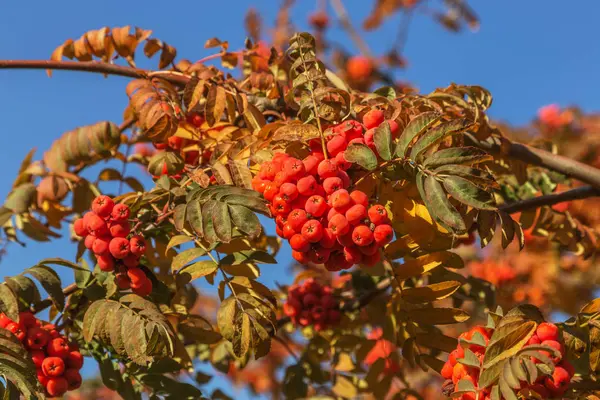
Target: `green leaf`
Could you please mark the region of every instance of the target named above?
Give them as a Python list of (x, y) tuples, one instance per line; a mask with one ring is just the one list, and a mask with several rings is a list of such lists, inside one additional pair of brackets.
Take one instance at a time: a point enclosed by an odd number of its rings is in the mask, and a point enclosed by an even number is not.
[(374, 91), (373, 93), (386, 98), (390, 100), (395, 100), (397, 96), (396, 91), (393, 87), (388, 86), (384, 86), (379, 88), (375, 90)]
[(168, 250), (172, 248), (191, 241), (194, 239), (190, 237), (185, 235), (177, 235), (172, 237), (167, 245), (166, 250)]
[(177, 271), (182, 267), (199, 257), (206, 255), (206, 251), (203, 248), (196, 247), (188, 249), (178, 254), (172, 259), (171, 269), (173, 272)]
[(62, 285), (58, 275), (54, 270), (44, 265), (37, 265), (39, 266), (32, 267), (25, 270), (24, 273), (28, 273), (40, 282), (42, 286), (48, 293), (55, 307), (60, 311), (64, 310), (65, 302), (65, 297), (62, 289)]
[[(174, 220), (174, 226), (177, 231), (182, 231), (184, 228), (186, 217), (186, 211), (188, 211), (188, 219), (190, 219), (188, 208), (185, 204), (180, 204), (175, 207), (173, 216)], [(197, 230), (191, 222), (190, 223), (195, 232)], [(199, 236), (201, 233), (201, 225), (200, 230)], [(190, 207), (191, 209), (191, 204)]]
[(537, 326), (536, 322), (532, 321), (525, 321), (521, 320), (510, 324), (498, 327), (494, 332), (486, 350), (483, 366), (486, 370), (495, 364), (516, 354), (525, 344), (534, 332)]
[(217, 313), (217, 324), (219, 328), (219, 331), (224, 338), (230, 341), (232, 341), (235, 334), (235, 327), (236, 315), (238, 312), (238, 305), (236, 300), (232, 295), (222, 302)]
[(454, 175), (465, 179), (483, 188), (489, 187), (495, 184), (493, 176), (489, 173), (483, 170), (463, 165), (444, 165), (434, 170), (435, 174), (441, 177), (445, 177), (449, 175)]
[(252, 339), (252, 332), (250, 318), (247, 313), (240, 313), (236, 319), (236, 327), (232, 342), (232, 346), (235, 357), (241, 358), (245, 356), (248, 352), (250, 348)]
[(464, 357), (460, 359), (456, 360), (461, 364), (479, 369), (481, 365), (479, 360), (475, 354), (469, 349), (468, 348), (464, 350)]
[(377, 157), (369, 147), (363, 144), (352, 144), (347, 147), (344, 153), (345, 159), (349, 162), (357, 164), (370, 172), (378, 166)]
[(276, 264), (277, 262), (275, 258), (267, 252), (259, 250), (246, 250), (226, 255), (221, 261), (221, 265), (234, 265), (251, 262), (254, 263), (272, 264)]
[(229, 214), (229, 210), (227, 204), (223, 202), (216, 202), (212, 209), (213, 213), (212, 216), (213, 225), (216, 235), (221, 243), (229, 243), (232, 238), (232, 232), (231, 219)]
[(493, 158), (491, 155), (487, 154), (484, 150), (474, 147), (470, 147), (454, 147), (440, 150), (431, 155), (432, 156), (425, 160), (424, 165), (426, 168), (431, 169), (442, 166), (447, 165), (465, 164), (470, 165), (487, 161)]
[(501, 229), (502, 235), (502, 246), (504, 249), (513, 241), (515, 233), (515, 227), (516, 223), (512, 219), (509, 214), (503, 211), (499, 211), (498, 215), (500, 218)]
[(218, 265), (214, 261), (210, 260), (203, 260), (205, 261), (200, 261), (184, 267), (178, 273), (179, 275), (184, 274), (189, 274), (192, 281), (199, 278), (213, 273), (218, 269)]
[(5, 313), (8, 317), (14, 321), (17, 321), (19, 318), (19, 309), (18, 300), (14, 293), (9, 286), (4, 283), (0, 284), (0, 312)]
[(35, 197), (36, 191), (36, 186), (32, 183), (23, 183), (17, 187), (10, 193), (5, 202), (4, 207), (5, 207), (11, 210), (16, 214), (25, 213), (29, 208), (33, 201)]
[(466, 232), (466, 226), (462, 216), (450, 202), (440, 183), (432, 176), (426, 176), (424, 184), (424, 189), (426, 197), (424, 198), (425, 204), (432, 217), (443, 226), (450, 231), (459, 234)]
[(485, 191), (466, 179), (456, 176), (449, 176), (443, 180), (444, 187), (448, 193), (462, 203), (477, 209), (490, 210), (496, 210), (497, 208), (494, 204), (493, 198), (491, 194)]
[(410, 158), (413, 160), (417, 161), (424, 152), (431, 147), (439, 143), (447, 137), (456, 134), (463, 132), (471, 127), (473, 124), (469, 122), (466, 118), (462, 118), (442, 123), (423, 134), (416, 142), (411, 151)]
[(213, 214), (215, 206), (218, 202), (214, 200), (208, 200), (202, 207), (202, 217), (203, 231), (204, 239), (210, 243), (218, 243), (219, 239), (216, 234), (213, 222)]
[(396, 156), (403, 158), (406, 156), (406, 152), (409, 146), (415, 138), (438, 121), (441, 115), (436, 112), (426, 112), (416, 116), (407, 124), (400, 137), (397, 145), (395, 151)]
[(238, 230), (244, 233), (250, 237), (255, 237), (259, 236), (262, 230), (262, 226), (256, 214), (246, 207), (239, 205), (228, 205), (230, 218), (233, 224)]
[(497, 213), (493, 211), (488, 211), (482, 210), (478, 212), (477, 223), (477, 227), (479, 235), (481, 240), (481, 244), (482, 248), (486, 246), (492, 239), (494, 235), (496, 228), (496, 219)]
[(444, 282), (431, 284), (426, 286), (411, 288), (406, 288), (401, 291), (401, 296), (404, 300), (414, 304), (427, 303), (445, 298), (456, 292), (461, 287), (461, 283), (457, 281), (446, 281)]
[(514, 392), (514, 391), (507, 383), (504, 379), (500, 379), (499, 384), (500, 391), (502, 395), (505, 400), (518, 400), (518, 398)]
[(376, 128), (374, 134), (374, 143), (378, 154), (383, 160), (389, 161), (392, 157), (392, 139), (390, 127), (388, 122), (386, 121)]

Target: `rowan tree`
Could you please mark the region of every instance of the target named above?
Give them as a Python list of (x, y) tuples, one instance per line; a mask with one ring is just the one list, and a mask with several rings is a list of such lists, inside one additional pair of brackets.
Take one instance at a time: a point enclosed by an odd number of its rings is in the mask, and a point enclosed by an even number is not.
[[(101, 121), (67, 131), (38, 160), (33, 150), (26, 156), (0, 213), (4, 244), (54, 240), (62, 226), (69, 226), (74, 249), (73, 259), (47, 258), (0, 283), (0, 390), (5, 398), (125, 398), (229, 398), (226, 387), (207, 394), (206, 365), (235, 384), (274, 398), (506, 399), (541, 398), (597, 399), (600, 364), (600, 301), (595, 298), (598, 215), (595, 198), (599, 189), (597, 116), (552, 105), (542, 108), (532, 125), (519, 129), (492, 121), (487, 115), (493, 96), (483, 87), (454, 84), (422, 95), (406, 84), (395, 82), (393, 70), (404, 66), (400, 39), (386, 55), (374, 57), (340, 0), (331, 0), (332, 16), (322, 4), (308, 20), (314, 32), (289, 33), (289, 1), (283, 4), (271, 40), (262, 37), (259, 13), (251, 10), (246, 19), (248, 37), (244, 48), (232, 50), (227, 42), (212, 37), (204, 44), (215, 54), (196, 61), (178, 60), (175, 47), (151, 36), (152, 31), (127, 26), (92, 30), (55, 48), (50, 60), (0, 60), (0, 69), (23, 68), (82, 71), (132, 78), (125, 88), (129, 101), (120, 123)], [(474, 12), (464, 2), (445, 2), (441, 11), (426, 10), (451, 31), (479, 25)], [(374, 30), (393, 13), (409, 16), (421, 10), (421, 1), (376, 2), (362, 28)], [(328, 41), (328, 26), (339, 21), (362, 54), (347, 54)], [(266, 287), (259, 278), (263, 268), (289, 268), (293, 281), (277, 287)], [(134, 60), (139, 46), (146, 57), (159, 56), (157, 70), (138, 69)], [(150, 186), (126, 174), (127, 165), (140, 165), (152, 177)], [(83, 382), (79, 371), (85, 362), (97, 365), (100, 377)], [(294, 265), (278, 265), (275, 257), (282, 246), (291, 246)], [(75, 283), (65, 284), (55, 270), (70, 267)], [(211, 294), (198, 290), (194, 282), (201, 279), (215, 287)], [(573, 315), (565, 322), (549, 321), (556, 310)], [(97, 175), (89, 167), (107, 164)], [(118, 189), (103, 189), (112, 180)]]

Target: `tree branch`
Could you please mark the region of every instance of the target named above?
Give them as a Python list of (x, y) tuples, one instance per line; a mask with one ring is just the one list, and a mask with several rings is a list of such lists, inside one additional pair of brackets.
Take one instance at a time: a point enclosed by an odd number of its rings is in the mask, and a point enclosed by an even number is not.
[[(52, 305), (52, 301), (49, 297), (33, 305), (30, 309), (31, 312), (35, 314), (47, 308)], [(63, 293), (65, 297), (69, 296), (74, 293), (79, 289), (75, 283), (69, 285), (63, 289)]]
[(354, 28), (350, 20), (347, 12), (341, 0), (331, 0), (331, 5), (335, 12), (343, 27), (357, 46), (363, 55), (369, 57), (373, 57), (368, 46), (361, 36)]
[(58, 61), (48, 60), (0, 60), (0, 69), (33, 69), (78, 71), (99, 73), (134, 78), (147, 78), (153, 76), (158, 76), (158, 72), (160, 72), (160, 77), (176, 85), (184, 85), (191, 79), (187, 76), (169, 71), (153, 71), (95, 61), (84, 62), (74, 61), (66, 61), (62, 60)]
[(582, 199), (596, 196), (600, 196), (600, 189), (590, 186), (584, 186), (560, 193), (541, 196), (517, 202), (499, 207), (501, 210), (511, 214), (534, 208), (545, 206), (549, 206), (563, 202)]
[(497, 141), (492, 143), (488, 141), (483, 142), (479, 141), (470, 135), (465, 136), (470, 139), (475, 145), (491, 153), (506, 155), (512, 158), (534, 165), (558, 172), (586, 183), (600, 189), (600, 170), (575, 160), (539, 149), (534, 148), (526, 144), (516, 143), (503, 139), (501, 144)]

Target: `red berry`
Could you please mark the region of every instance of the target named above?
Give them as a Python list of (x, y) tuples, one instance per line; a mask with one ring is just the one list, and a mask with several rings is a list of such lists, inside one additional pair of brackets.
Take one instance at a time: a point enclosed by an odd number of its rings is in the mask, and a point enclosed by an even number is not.
[(336, 165), (334, 160), (330, 159), (326, 159), (328, 160), (324, 160), (319, 163), (317, 171), (319, 176), (323, 179), (330, 177), (334, 177), (337, 175), (338, 169), (337, 165)]
[(336, 236), (333, 230), (329, 228), (327, 228), (323, 230), (323, 235), (319, 243), (323, 248), (331, 249), (337, 243)]
[(349, 229), (346, 234), (337, 236), (338, 243), (345, 247), (350, 246), (355, 246), (355, 245), (352, 239), (352, 231), (351, 233)]
[(366, 219), (367, 215), (367, 209), (361, 204), (355, 204), (346, 211), (345, 216), (348, 221), (351, 225), (357, 225), (361, 223)]
[(316, 175), (318, 166), (321, 160), (317, 157), (314, 155), (308, 155), (303, 161), (303, 163), (305, 167), (306, 174), (312, 175)]
[(69, 345), (65, 339), (61, 337), (59, 337), (51, 340), (48, 344), (46, 348), (47, 352), (49, 356), (54, 357), (66, 358), (70, 352)]
[(370, 129), (365, 133), (364, 137), (364, 141), (365, 145), (366, 145), (375, 151), (374, 138), (375, 129), (373, 128), (374, 129)]
[(130, 240), (129, 244), (131, 253), (137, 256), (141, 256), (145, 253), (146, 249), (146, 243), (144, 238), (138, 235), (134, 235)]
[(130, 254), (125, 257), (122, 261), (124, 265), (128, 268), (134, 268), (138, 266), (140, 261), (139, 257), (134, 254)]
[(263, 163), (258, 174), (259, 178), (272, 181), (279, 170), (275, 168), (275, 165), (271, 162), (266, 162), (264, 163)]
[(41, 368), (43, 362), (46, 358), (46, 355), (44, 351), (40, 350), (34, 350), (29, 353), (34, 364), (37, 368)]
[(362, 120), (363, 124), (367, 129), (371, 129), (377, 127), (384, 121), (385, 117), (383, 111), (375, 109), (369, 111), (364, 115)]
[(295, 158), (288, 158), (283, 164), (283, 171), (288, 175), (290, 179), (292, 179), (296, 181), (302, 177), (306, 174), (306, 170), (304, 165), (302, 161)]
[(97, 237), (92, 246), (92, 250), (97, 256), (106, 255), (109, 253), (109, 248), (110, 240), (112, 239), (105, 237)]
[(335, 162), (339, 170), (345, 170), (349, 169), (352, 165), (352, 163), (346, 160), (344, 151), (340, 151), (335, 157)]
[(146, 280), (147, 278), (143, 270), (134, 267), (129, 269), (128, 268), (127, 275), (129, 279), (133, 285), (137, 285), (142, 282)]
[(94, 235), (87, 235), (84, 240), (84, 244), (87, 249), (92, 250), (94, 242), (95, 242), (96, 238)]
[(538, 334), (533, 334), (530, 338), (527, 343), (527, 345), (533, 345), (540, 344), (541, 342), (541, 341), (537, 335)]
[(7, 325), (5, 329), (11, 332), (16, 336), (19, 341), (24, 341), (26, 337), (27, 333), (26, 329), (20, 325), (14, 322), (12, 322)]
[(266, 184), (265, 189), (263, 193), (263, 197), (268, 201), (272, 201), (275, 196), (279, 193), (279, 187), (275, 184), (276, 183), (270, 182)]
[(124, 221), (128, 219), (130, 215), (130, 210), (128, 206), (124, 204), (116, 204), (113, 209), (111, 214), (114, 221)]
[(45, 387), (46, 386), (49, 379), (43, 372), (40, 365), (36, 370), (37, 378), (41, 385)]
[(68, 390), (75, 390), (79, 388), (81, 386), (82, 382), (82, 378), (80, 374), (77, 369), (67, 369), (64, 373), (64, 378), (67, 380), (68, 384)]
[(290, 202), (297, 198), (299, 193), (298, 189), (296, 185), (292, 183), (285, 183), (281, 185), (280, 189), (279, 194), (286, 202)]
[(97, 264), (100, 269), (101, 270), (105, 272), (110, 272), (114, 270), (115, 262), (113, 257), (109, 254), (105, 255), (103, 255), (97, 256)]
[(82, 237), (86, 236), (88, 233), (87, 229), (84, 224), (83, 218), (79, 218), (74, 222), (73, 229), (76, 235)]
[(542, 399), (546, 399), (551, 397), (549, 392), (548, 389), (541, 384), (535, 384), (531, 386), (530, 385), (529, 389), (537, 393)]
[(172, 136), (167, 139), (168, 146), (174, 150), (180, 150), (185, 146), (186, 142), (187, 141), (183, 138), (178, 136)]
[(393, 238), (393, 230), (391, 226), (387, 224), (378, 225), (375, 229), (373, 233), (375, 242), (380, 248), (391, 242)]
[(371, 256), (375, 254), (379, 249), (379, 247), (375, 241), (374, 241), (368, 245), (364, 246), (360, 246), (358, 249), (363, 255), (367, 256)]
[(36, 326), (37, 326), (37, 319), (33, 314), (33, 313), (26, 311), (28, 312), (20, 312), (19, 315), (19, 324), (24, 327), (27, 328), (32, 328)]
[(257, 177), (254, 177), (252, 180), (252, 188), (256, 191), (260, 193), (262, 193), (264, 192), (267, 181), (261, 179)]
[(100, 217), (96, 215), (94, 215), (89, 218), (87, 228), (90, 233), (91, 234), (98, 237), (103, 236), (109, 233), (109, 230), (106, 222)]
[(387, 211), (384, 206), (378, 204), (373, 206), (369, 208), (368, 212), (368, 216), (370, 220), (373, 224), (378, 225), (385, 224), (389, 222)]
[(38, 350), (43, 348), (48, 342), (50, 338), (48, 332), (38, 327), (33, 327), (28, 330), (27, 335), (26, 343), (30, 350), (31, 349)]
[(398, 136), (399, 132), (399, 127), (398, 123), (394, 120), (390, 120), (386, 121), (388, 122), (391, 134), (393, 139), (394, 139)]
[(310, 244), (308, 240), (302, 235), (300, 234), (295, 234), (290, 240), (290, 245), (293, 250), (300, 252), (307, 252), (310, 248)]
[(89, 231), (89, 227), (88, 229), (90, 219), (94, 216), (96, 216), (97, 215), (93, 212), (89, 212), (85, 213), (82, 219), (84, 228)]
[(353, 139), (362, 137), (364, 129), (362, 125), (358, 121), (354, 120), (348, 120), (338, 125), (334, 129), (334, 131), (339, 134), (343, 134), (348, 142)]
[(328, 224), (328, 228), (334, 232), (337, 237), (342, 236), (349, 232), (350, 227), (346, 218), (341, 214), (336, 214), (330, 218)]
[(286, 201), (279, 195), (276, 195), (274, 199), (273, 200), (273, 209), (275, 214), (278, 215), (288, 215), (291, 210), (291, 205)]
[(373, 233), (368, 226), (364, 225), (359, 225), (354, 228), (352, 235), (352, 239), (355, 244), (359, 246), (366, 246), (373, 242), (374, 238)]
[(292, 254), (293, 258), (297, 261), (302, 264), (307, 264), (310, 260), (307, 253), (305, 252), (301, 252), (294, 250), (293, 249)]
[(452, 365), (448, 362), (446, 363), (445, 363), (441, 371), (441, 374), (444, 379), (451, 379), (452, 377), (453, 369), (453, 365)]
[(95, 198), (93, 202), (91, 207), (94, 212), (99, 216), (103, 218), (106, 218), (110, 216), (114, 206), (114, 201), (110, 197), (105, 195), (102, 195)]
[(546, 341), (542, 341), (541, 345), (546, 346), (548, 346), (558, 351), (561, 354), (558, 356), (554, 356), (548, 352), (543, 352), (552, 359), (555, 364), (557, 363), (563, 358), (564, 354), (564, 349), (562, 345), (558, 342), (554, 340), (544, 340)]
[(315, 220), (308, 220), (303, 226), (301, 230), (302, 235), (308, 242), (313, 243), (320, 241), (323, 236), (323, 226), (319, 221)]
[(355, 204), (360, 204), (367, 208), (369, 204), (369, 200), (367, 195), (363, 192), (359, 190), (355, 190), (350, 193), (351, 198)]
[(562, 395), (567, 388), (571, 378), (567, 370), (562, 367), (557, 366), (554, 371), (551, 378), (549, 377), (545, 378), (544, 385), (555, 395)]
[(377, 264), (381, 259), (381, 252), (378, 251), (372, 255), (367, 255), (363, 254), (362, 264), (368, 267), (371, 267)]
[(349, 263), (354, 264), (358, 264), (362, 261), (363, 255), (358, 249), (357, 247), (353, 246), (348, 246), (344, 247), (343, 253), (345, 260)]
[(336, 135), (331, 138), (327, 144), (327, 150), (330, 156), (335, 158), (337, 154), (345, 150), (348, 145), (346, 139), (341, 135)]
[(290, 182), (294, 179), (284, 171), (279, 171), (276, 175), (273, 182), (278, 186), (281, 186), (283, 183)]
[(338, 190), (343, 189), (343, 184), (342, 179), (336, 176), (337, 177), (332, 177), (326, 178), (323, 182), (323, 187), (326, 193), (330, 195)]
[(373, 64), (369, 57), (362, 56), (358, 55), (352, 57), (347, 61), (346, 68), (348, 75), (351, 80), (358, 81), (367, 81), (371, 77), (373, 70)]
[(309, 257), (312, 262), (316, 264), (322, 264), (328, 261), (330, 257), (331, 251), (332, 250), (324, 248), (318, 247), (320, 248), (316, 248), (309, 251)]
[(63, 396), (67, 391), (69, 385), (67, 381), (64, 377), (52, 377), (48, 379), (46, 385), (46, 390), (50, 396), (57, 397)]
[(308, 217), (306, 211), (302, 209), (293, 209), (288, 216), (288, 222), (293, 231), (299, 232), (306, 221), (308, 221)]
[(0, 313), (0, 327), (2, 328), (6, 328), (7, 325), (13, 322), (14, 322), (3, 313)]
[(118, 259), (123, 259), (129, 254), (130, 250), (130, 246), (129, 242), (126, 238), (122, 238), (116, 237), (118, 238), (113, 238), (110, 242), (109, 246), (109, 250), (112, 256)]
[(341, 212), (341, 210), (346, 210), (351, 204), (351, 198), (347, 190), (343, 189), (340, 189), (330, 195), (329, 202), (330, 206)]
[(365, 144), (365, 142), (364, 137), (359, 137), (361, 138), (356, 138), (349, 141), (349, 145), (356, 144)]
[(283, 235), (284, 238), (289, 240), (292, 237), (297, 233), (292, 227), (290, 223), (286, 223), (282, 229)]
[(322, 196), (317, 195), (313, 195), (306, 201), (305, 208), (306, 212), (313, 216), (318, 217), (322, 216), (327, 210), (327, 204), (325, 200)]
[(114, 222), (110, 222), (109, 227), (110, 235), (113, 237), (121, 237), (125, 238), (130, 232), (130, 225), (128, 221), (123, 221), (119, 222), (113, 221)]
[(144, 297), (150, 295), (152, 291), (153, 285), (151, 280), (149, 279), (144, 280), (139, 286), (137, 285), (133, 285), (132, 283), (132, 290), (138, 295), (142, 297)]
[(120, 290), (126, 290), (130, 289), (131, 285), (126, 273), (117, 273), (115, 277), (115, 281), (117, 285)]
[(311, 196), (315, 194), (319, 185), (318, 184), (314, 176), (308, 175), (298, 180), (297, 185), (297, 189), (300, 195), (307, 196)]
[(536, 331), (537, 335), (542, 342), (548, 340), (557, 340), (559, 336), (559, 332), (558, 328), (555, 324), (544, 322), (539, 325)]
[(70, 351), (66, 359), (66, 364), (67, 368), (71, 369), (75, 369), (78, 370), (82, 368), (84, 362), (83, 357), (79, 351)]
[(63, 359), (59, 357), (55, 356), (50, 356), (43, 361), (42, 366), (42, 370), (45, 375), (50, 377), (54, 377), (61, 376), (65, 369), (65, 365)]

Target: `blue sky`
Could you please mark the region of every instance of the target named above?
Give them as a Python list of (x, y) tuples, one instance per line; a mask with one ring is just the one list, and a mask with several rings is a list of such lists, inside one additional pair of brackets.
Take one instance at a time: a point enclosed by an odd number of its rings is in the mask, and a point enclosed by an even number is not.
[[(405, 54), (409, 62), (408, 68), (398, 74), (398, 78), (412, 82), (425, 93), (452, 82), (485, 86), (494, 94), (494, 103), (490, 111), (492, 117), (517, 124), (526, 124), (541, 106), (550, 103), (579, 106), (588, 111), (599, 111), (600, 101), (597, 92), (600, 85), (600, 47), (590, 42), (597, 36), (597, 17), (600, 13), (600, 2), (590, 0), (568, 3), (556, 0), (501, 1), (499, 2), (471, 2), (483, 22), (478, 32), (449, 33), (425, 16), (418, 16), (412, 21)], [(106, 0), (99, 3), (63, 0), (55, 2), (11, 2), (4, 5), (0, 18), (0, 57), (4, 59), (47, 59), (54, 48), (68, 38), (77, 38), (87, 30), (128, 24), (154, 30), (153, 36), (175, 46), (179, 57), (196, 60), (213, 52), (202, 47), (206, 39), (215, 36), (230, 42), (232, 49), (241, 47), (244, 39), (243, 19), (250, 2), (241, 0), (203, 1), (180, 1), (172, 4), (158, 1), (135, 2)], [(103, 120), (121, 121), (122, 112), (127, 103), (125, 92), (126, 79), (73, 72), (56, 72), (50, 80), (43, 71), (0, 71), (1, 159), (0, 199), (5, 198), (22, 159), (32, 146), (38, 148), (37, 158), (62, 133), (75, 127)], [(44, 244), (29, 243), (25, 249), (13, 244), (0, 266), (3, 276), (13, 275), (47, 257), (73, 258), (75, 249), (66, 239)], [(387, 21), (381, 29), (366, 36), (374, 53), (383, 53), (395, 36), (399, 21), (397, 17)], [(281, 265), (263, 267), (263, 281), (268, 284), (287, 281), (285, 268), (289, 259), (289, 249), (285, 248), (280, 257)], [(306, 14), (315, 9), (315, 2), (301, 1), (292, 9), (297, 31), (306, 29)], [(369, 12), (371, 1), (347, 0), (345, 3), (352, 18), (358, 25)], [(267, 26), (274, 20), (278, 2), (264, 0), (255, 3)], [(357, 51), (336, 25), (331, 33), (336, 42), (345, 44), (349, 50)], [(139, 66), (146, 67), (156, 66), (156, 61), (146, 62), (140, 53)], [(71, 272), (60, 273), (68, 283)], [(139, 176), (139, 171), (134, 167), (129, 170)]]

